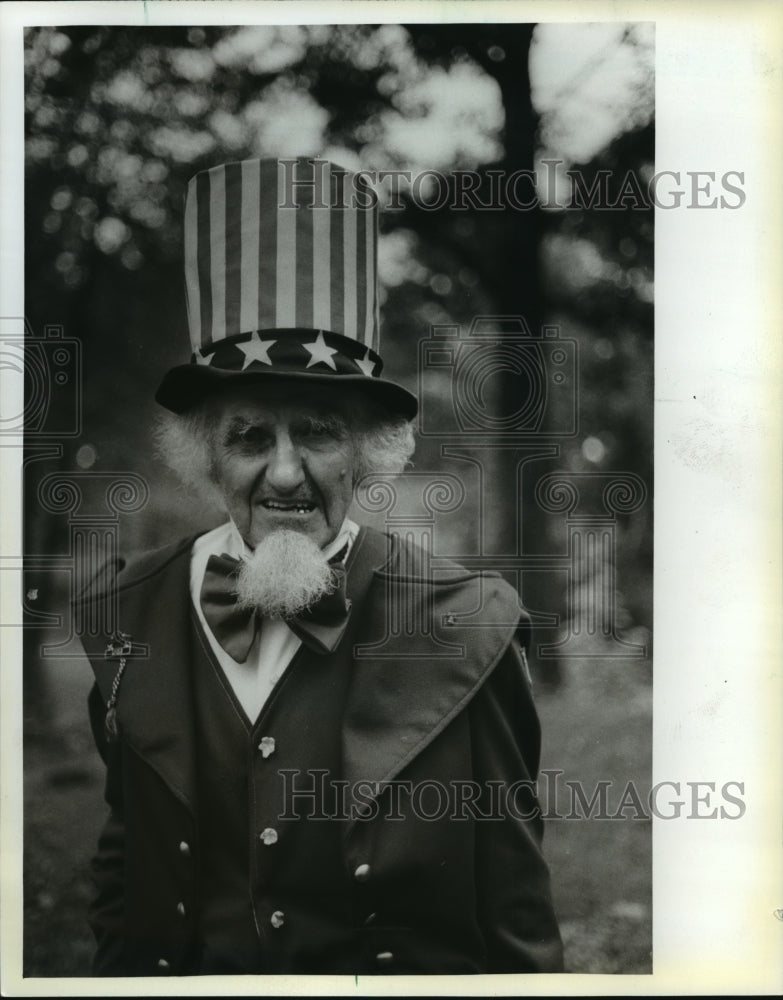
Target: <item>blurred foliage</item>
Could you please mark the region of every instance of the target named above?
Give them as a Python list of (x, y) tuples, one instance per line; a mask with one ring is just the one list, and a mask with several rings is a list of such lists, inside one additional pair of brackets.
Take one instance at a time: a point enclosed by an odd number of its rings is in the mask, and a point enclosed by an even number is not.
[[(646, 169), (652, 158), (649, 45), (634, 25), (601, 35), (601, 26), (582, 26), (586, 56), (567, 80), (550, 79), (558, 40), (551, 26), (511, 25), (408, 25), (28, 28), (26, 39), (26, 269), (28, 318), (36, 332), (47, 323), (61, 323), (84, 344), (84, 443), (100, 469), (134, 469), (161, 481), (150, 517), (129, 523), (125, 537), (132, 544), (155, 544), (196, 513), (150, 456), (151, 391), (164, 369), (183, 360), (187, 340), (181, 269), (182, 200), (191, 174), (222, 160), (258, 155), (324, 155), (353, 168), (506, 171), (534, 167), (538, 118), (531, 105), (526, 56), (533, 36), (533, 64), (544, 66), (533, 89), (541, 110), (539, 155), (560, 157), (572, 167), (575, 116), (583, 120), (593, 80), (602, 133), (615, 138), (580, 170), (588, 185), (599, 169), (619, 177)], [(565, 467), (628, 469), (650, 481), (652, 212), (629, 210), (479, 211), (426, 210), (402, 189), (404, 208), (383, 213), (380, 253), (387, 373), (416, 389), (413, 358), (431, 323), (469, 323), (474, 314), (522, 314), (534, 330), (546, 319), (579, 340), (582, 350), (580, 439), (564, 445)], [(497, 510), (488, 519), (496, 550), (503, 550), (514, 515)], [(419, 468), (442, 465), (438, 450), (424, 441), (416, 454)], [(547, 527), (539, 512), (530, 509), (525, 531), (535, 540)], [(515, 383), (498, 379), (490, 391), (514, 404)], [(32, 511), (28, 524), (40, 545), (47, 528)], [(425, 378), (424, 392), (448, 394), (446, 382)], [(649, 624), (649, 608), (640, 594), (634, 601), (636, 615)], [(618, 66), (625, 67), (627, 83), (618, 87)], [(645, 571), (637, 564), (631, 576), (642, 581)], [(607, 66), (615, 88), (607, 98)], [(75, 448), (64, 464), (74, 467)]]
[[(98, 253), (117, 257), (121, 266), (133, 272), (181, 260), (181, 207), (185, 183), (193, 173), (221, 159), (263, 155), (347, 154), (348, 166), (409, 167), (418, 160), (428, 167), (474, 167), (496, 156), (503, 117), (496, 94), (464, 50), (438, 34), (413, 29), (420, 48), (433, 50), (432, 39), (438, 38), (437, 63), (429, 67), (417, 54), (410, 34), (398, 25), (337, 27), (167, 28), (96, 28), (28, 29), (26, 55), (27, 75), (28, 235), (33, 236), (28, 263), (32, 280), (71, 290), (89, 282)], [(474, 96), (455, 116), (444, 115), (450, 92)], [(487, 116), (487, 88), (494, 108)]]

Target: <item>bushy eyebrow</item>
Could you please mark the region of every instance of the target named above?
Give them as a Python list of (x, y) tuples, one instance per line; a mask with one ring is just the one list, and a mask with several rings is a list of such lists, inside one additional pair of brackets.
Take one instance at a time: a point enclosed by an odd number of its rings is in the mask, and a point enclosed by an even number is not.
[[(338, 438), (344, 437), (348, 433), (349, 427), (348, 422), (343, 416), (332, 413), (309, 412), (297, 416), (292, 422), (292, 428), (293, 432), (325, 434)], [(229, 445), (242, 441), (250, 431), (263, 431), (269, 428), (268, 422), (261, 418), (254, 419), (239, 415), (235, 415), (230, 418), (223, 434), (223, 444)]]
[(348, 431), (348, 423), (343, 417), (330, 413), (308, 413), (300, 416), (294, 422), (294, 427), (300, 427), (308, 432), (325, 433), (334, 436), (342, 436)]
[(265, 425), (263, 421), (255, 420), (251, 420), (242, 416), (233, 416), (229, 421), (224, 433), (223, 439), (225, 444), (230, 444), (240, 440), (250, 429), (263, 429)]

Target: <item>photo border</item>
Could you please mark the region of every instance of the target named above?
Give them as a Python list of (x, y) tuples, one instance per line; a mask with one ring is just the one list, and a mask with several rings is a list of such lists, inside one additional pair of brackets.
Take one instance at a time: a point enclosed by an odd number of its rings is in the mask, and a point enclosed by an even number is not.
[[(0, 628), (3, 667), (0, 676), (2, 759), (2, 866), (0, 870), (2, 989), (6, 995), (318, 995), (408, 995), (413, 992), (460, 995), (593, 995), (693, 993), (777, 993), (783, 984), (783, 865), (780, 846), (783, 811), (781, 660), (781, 302), (781, 88), (783, 11), (775, 2), (568, 2), (529, 0), (521, 3), (406, 0), (339, 2), (129, 2), (117, 3), (5, 3), (0, 8), (0, 58), (3, 101), (0, 146), (0, 316), (23, 316), (23, 209), (22, 26), (28, 24), (308, 23), (520, 20), (524, 21), (656, 21), (656, 170), (744, 172), (747, 198), (739, 211), (659, 210), (655, 219), (655, 653), (653, 781), (742, 780), (748, 809), (740, 821), (653, 820), (654, 974), (419, 977), (190, 977), (171, 979), (21, 978), (22, 910), (21, 629)], [(1, 558), (5, 569), (21, 554), (21, 448), (0, 443), (3, 507)], [(20, 621), (18, 576), (0, 572), (2, 617)], [(4, 369), (0, 389), (5, 399), (21, 400), (21, 379)]]

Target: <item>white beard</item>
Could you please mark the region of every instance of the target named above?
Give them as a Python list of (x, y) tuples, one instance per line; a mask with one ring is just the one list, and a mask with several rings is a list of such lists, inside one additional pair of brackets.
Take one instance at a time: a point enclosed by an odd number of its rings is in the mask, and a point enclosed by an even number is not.
[(305, 610), (332, 588), (332, 573), (327, 558), (312, 539), (295, 530), (279, 530), (271, 533), (258, 544), (251, 556), (244, 560), (238, 575), (236, 589), (239, 606), (256, 609), (263, 615), (274, 618), (290, 618)]

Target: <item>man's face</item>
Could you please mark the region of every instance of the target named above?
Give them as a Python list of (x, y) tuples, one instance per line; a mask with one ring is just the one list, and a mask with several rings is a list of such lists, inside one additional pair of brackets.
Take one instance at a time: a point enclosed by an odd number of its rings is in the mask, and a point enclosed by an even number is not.
[(327, 390), (289, 383), (269, 389), (242, 389), (224, 397), (218, 403), (212, 462), (213, 476), (224, 497), (229, 514), (247, 543), (253, 547), (274, 530), (293, 529), (308, 535), (321, 549), (336, 536), (352, 501), (354, 453), (348, 426)]

